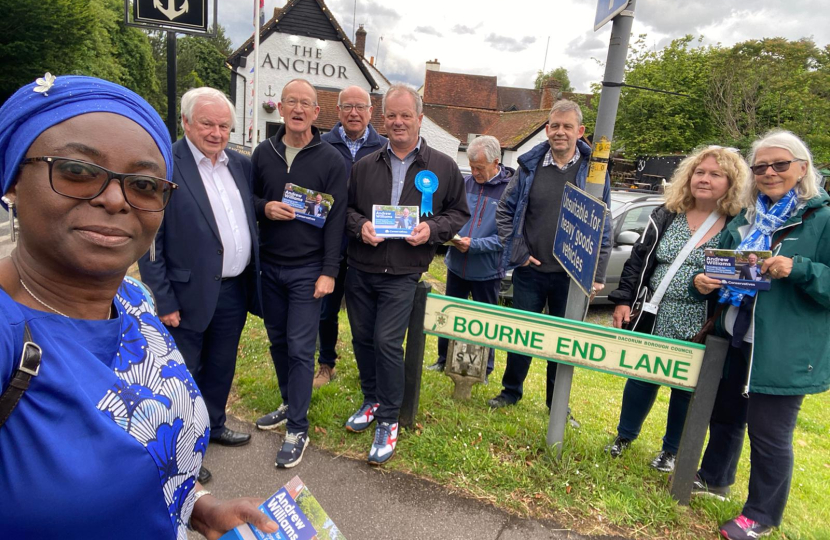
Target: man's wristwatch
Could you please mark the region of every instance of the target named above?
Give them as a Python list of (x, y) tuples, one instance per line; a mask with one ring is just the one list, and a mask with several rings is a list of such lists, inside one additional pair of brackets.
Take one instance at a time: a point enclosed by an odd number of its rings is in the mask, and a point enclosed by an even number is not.
[(191, 516), (187, 523), (187, 529), (192, 531), (196, 530), (192, 526), (192, 509), (195, 509), (195, 506), (199, 499), (206, 495), (210, 495), (211, 493), (208, 489), (203, 489), (196, 492), (194, 496), (193, 505), (191, 511)]

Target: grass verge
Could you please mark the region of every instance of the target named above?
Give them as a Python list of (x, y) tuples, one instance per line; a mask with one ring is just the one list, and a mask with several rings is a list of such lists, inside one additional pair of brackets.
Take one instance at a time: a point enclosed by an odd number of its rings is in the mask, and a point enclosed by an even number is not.
[[(500, 351), (496, 354), (496, 369), (488, 386), (475, 385), (470, 401), (453, 401), (451, 380), (442, 374), (424, 370), (417, 428), (402, 431), (396, 456), (385, 468), (408, 472), (434, 480), (445, 487), (488, 502), (518, 514), (550, 518), (586, 534), (617, 534), (633, 538), (680, 539), (716, 538), (716, 524), (738, 515), (746, 495), (749, 450), (747, 442), (731, 501), (694, 500), (690, 508), (679, 507), (668, 494), (668, 478), (647, 465), (660, 448), (670, 392), (662, 389), (639, 438), (621, 459), (612, 459), (602, 450), (614, 437), (625, 379), (583, 369), (575, 369), (571, 406), (583, 428), (566, 430), (562, 460), (558, 461), (545, 443), (547, 412), (544, 402), (544, 362), (535, 360), (525, 383), (525, 397), (517, 406), (490, 412), (485, 401), (498, 393), (506, 354)], [(825, 413), (830, 407), (830, 396), (826, 393), (805, 398), (795, 434), (795, 469), (789, 502), (782, 526), (770, 538), (794, 540), (830, 539), (830, 507), (825, 503), (830, 488), (830, 417)], [(314, 392), (309, 413), (312, 444), (336, 453), (364, 460), (371, 444), (373, 429), (361, 434), (349, 434), (341, 426), (362, 402), (347, 316), (342, 312), (336, 381)], [(281, 403), (262, 320), (250, 317), (241, 342), (231, 406), (233, 413), (250, 421), (276, 408)], [(439, 290), (447, 278), (443, 264), (436, 260), (425, 277)], [(610, 324), (610, 308), (594, 308), (586, 320), (598, 324)], [(436, 357), (437, 339), (428, 335), (425, 363), (431, 364)]]

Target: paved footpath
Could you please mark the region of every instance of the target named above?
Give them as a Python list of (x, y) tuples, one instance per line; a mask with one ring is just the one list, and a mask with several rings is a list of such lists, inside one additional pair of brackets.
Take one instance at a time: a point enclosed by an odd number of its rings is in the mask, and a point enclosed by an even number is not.
[[(229, 417), (227, 425), (233, 429), (252, 433), (252, 442), (245, 447), (233, 448), (210, 445), (205, 463), (214, 476), (206, 487), (222, 499), (243, 496), (267, 497), (296, 475), (300, 476), (348, 540), (423, 540), (439, 538), (450, 540), (558, 540), (562, 539), (605, 540), (622, 540), (617, 537), (584, 536), (558, 527), (553, 522), (513, 516), (487, 503), (448, 493), (439, 485), (402, 473), (371, 468), (365, 462), (338, 456), (316, 448), (312, 445), (306, 450), (302, 463), (293, 469), (276, 469), (273, 462), (282, 440), (281, 433), (257, 431), (253, 425)], [(189, 540), (203, 539), (201, 535), (190, 533)]]

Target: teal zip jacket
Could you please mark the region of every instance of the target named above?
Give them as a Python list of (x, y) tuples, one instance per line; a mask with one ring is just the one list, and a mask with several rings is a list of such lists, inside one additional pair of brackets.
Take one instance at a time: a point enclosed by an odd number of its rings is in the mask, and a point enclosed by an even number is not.
[[(744, 392), (780, 395), (800, 395), (824, 392), (830, 388), (830, 340), (827, 336), (830, 329), (830, 196), (822, 190), (819, 195), (806, 202), (773, 236), (773, 241), (788, 229), (794, 228), (779, 244), (777, 254), (793, 258), (793, 268), (789, 276), (782, 279), (772, 279), (771, 290), (758, 292), (753, 310), (754, 326), (754, 343), (744, 386)], [(720, 248), (735, 249), (750, 229), (744, 211), (731, 221), (721, 236)], [(818, 209), (802, 222), (802, 217), (809, 208)], [(720, 322), (720, 335), (725, 335), (722, 316)]]

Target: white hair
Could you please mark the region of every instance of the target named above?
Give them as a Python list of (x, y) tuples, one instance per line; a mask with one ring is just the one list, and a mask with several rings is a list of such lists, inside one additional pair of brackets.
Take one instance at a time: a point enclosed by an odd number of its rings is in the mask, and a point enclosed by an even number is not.
[[(820, 178), (815, 169), (810, 151), (803, 140), (790, 131), (776, 128), (768, 132), (752, 144), (748, 157), (749, 166), (755, 165), (755, 158), (759, 150), (767, 148), (778, 148), (788, 151), (795, 159), (804, 161), (807, 166), (805, 174), (797, 183), (794, 189), (799, 202), (803, 203), (817, 195)], [(755, 181), (750, 181), (745, 192), (744, 205), (747, 209), (747, 219), (752, 219), (757, 198), (760, 192)]]
[(405, 84), (395, 84), (388, 89), (382, 100), (382, 108), (384, 115), (386, 112), (386, 104), (388, 97), (397, 92), (404, 92), (409, 94), (414, 99), (416, 114), (421, 115), (423, 111), (423, 102), (421, 97), (415, 89)]
[(494, 136), (484, 135), (476, 138), (468, 145), (467, 152), (468, 160), (476, 159), (474, 157), (483, 155), (487, 162), (491, 163), (501, 158), (501, 147), (499, 141)]
[[(216, 89), (208, 87), (192, 88), (184, 94), (181, 99), (181, 114), (188, 122), (192, 122), (192, 117), (193, 111), (196, 105), (201, 102), (208, 102), (221, 103), (226, 105), (228, 109), (231, 129), (235, 128), (235, 108), (233, 104), (224, 93)], [(182, 127), (184, 130), (184, 120), (182, 120)]]

